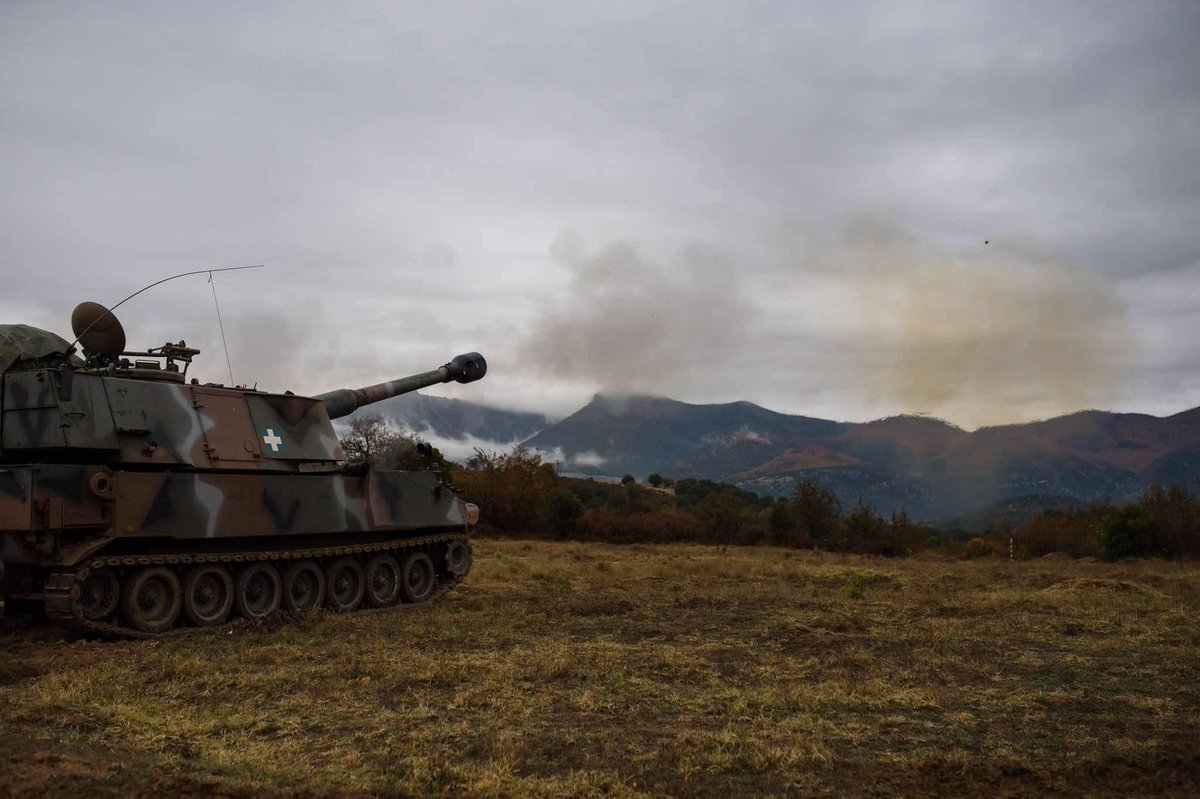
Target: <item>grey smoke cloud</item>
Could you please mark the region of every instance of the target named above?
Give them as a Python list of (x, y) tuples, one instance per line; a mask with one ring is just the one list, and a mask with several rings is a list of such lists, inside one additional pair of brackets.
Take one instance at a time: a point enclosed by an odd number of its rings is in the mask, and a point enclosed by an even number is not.
[(716, 250), (694, 243), (663, 262), (646, 255), (630, 242), (612, 242), (588, 253), (579, 239), (565, 235), (552, 248), (556, 262), (569, 273), (566, 289), (535, 322), (520, 351), (522, 362), (532, 370), (557, 379), (582, 380), (614, 392), (696, 390), (711, 378), (711, 372), (742, 356), (757, 311), (744, 295), (735, 266)]

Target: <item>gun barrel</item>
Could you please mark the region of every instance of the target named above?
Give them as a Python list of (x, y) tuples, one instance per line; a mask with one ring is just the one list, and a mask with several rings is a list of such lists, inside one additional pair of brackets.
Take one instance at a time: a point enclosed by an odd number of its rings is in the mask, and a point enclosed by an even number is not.
[(323, 401), (330, 419), (335, 419), (348, 415), (360, 407), (436, 384), (454, 381), (461, 383), (473, 382), (482, 378), (487, 372), (486, 360), (477, 351), (460, 355), (438, 369), (356, 389), (338, 389), (318, 395), (316, 399)]

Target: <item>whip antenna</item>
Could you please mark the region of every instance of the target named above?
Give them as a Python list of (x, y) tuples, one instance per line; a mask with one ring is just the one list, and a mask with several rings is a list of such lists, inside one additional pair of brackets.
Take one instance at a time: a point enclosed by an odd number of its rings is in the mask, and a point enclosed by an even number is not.
[(233, 376), (228, 347), (227, 344), (215, 286), (215, 281), (210, 271), (208, 281), (212, 289), (223, 347), (230, 379), (230, 386), (235, 388), (236, 382)]
[(211, 280), (212, 273), (219, 272), (262, 268), (266, 265), (260, 264), (256, 265), (195, 270), (173, 275), (150, 284), (129, 295), (110, 308), (103, 314), (99, 316), (81, 332), (76, 337), (68, 346), (64, 352), (64, 357), (68, 356), (73, 348), (81, 339), (87, 333), (101, 321), (111, 316), (116, 309), (129, 300), (149, 289), (171, 280), (187, 276), (201, 274), (209, 274)]

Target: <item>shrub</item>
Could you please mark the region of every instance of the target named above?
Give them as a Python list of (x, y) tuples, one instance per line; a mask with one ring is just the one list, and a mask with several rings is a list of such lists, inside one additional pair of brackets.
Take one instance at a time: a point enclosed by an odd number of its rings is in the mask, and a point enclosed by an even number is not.
[(1113, 561), (1128, 557), (1154, 557), (1168, 555), (1166, 543), (1161, 532), (1141, 507), (1130, 505), (1118, 509), (1110, 513), (1104, 523), (1101, 535), (1103, 555), (1106, 560)]
[(959, 553), (960, 558), (967, 559), (973, 559), (1001, 554), (995, 545), (980, 537), (974, 537), (967, 541), (963, 546)]
[(1020, 526), (1013, 535), (1015, 544), (1025, 557), (1041, 557), (1052, 552), (1064, 552), (1074, 557), (1097, 556), (1101, 555), (1100, 531), (1101, 521), (1096, 514), (1090, 511), (1047, 511), (1033, 517)]
[(576, 525), (577, 535), (580, 539), (613, 543), (661, 543), (682, 542), (703, 543), (708, 541), (707, 529), (693, 515), (670, 511), (655, 511), (624, 514), (607, 509), (587, 510), (579, 519)]
[(744, 509), (741, 499), (733, 491), (719, 491), (708, 495), (696, 505), (695, 513), (708, 530), (713, 540), (724, 543), (736, 543), (741, 532)]
[(864, 575), (856, 573), (851, 575), (843, 586), (841, 590), (843, 596), (849, 599), (859, 599), (864, 598), (867, 581)]
[(577, 522), (586, 510), (584, 504), (576, 495), (566, 488), (558, 488), (554, 496), (554, 518), (556, 534), (561, 538), (571, 537), (576, 531)]
[(483, 518), (492, 527), (507, 535), (541, 537), (554, 535), (559, 518), (558, 479), (552, 464), (543, 463), (540, 455), (523, 447), (518, 447), (509, 453), (497, 453), (476, 449), (465, 470), (458, 472), (455, 477), (466, 497), (480, 505)]
[(1165, 486), (1157, 483), (1149, 487), (1138, 503), (1149, 521), (1161, 533), (1165, 550), (1172, 556), (1182, 558), (1200, 557), (1200, 503), (1178, 485)]

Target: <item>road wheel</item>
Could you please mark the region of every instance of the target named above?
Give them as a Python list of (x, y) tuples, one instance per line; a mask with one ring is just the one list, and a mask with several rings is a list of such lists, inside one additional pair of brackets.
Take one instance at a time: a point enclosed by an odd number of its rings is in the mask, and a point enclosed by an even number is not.
[(385, 554), (377, 556), (369, 560), (365, 566), (366, 586), (366, 597), (369, 604), (374, 607), (384, 607), (392, 605), (398, 601), (400, 589), (400, 567), (394, 557)]
[(446, 563), (447, 571), (457, 579), (462, 579), (469, 573), (473, 560), (471, 547), (468, 541), (464, 539), (454, 539), (447, 545), (446, 554)]
[(278, 572), (273, 566), (263, 563), (257, 563), (246, 566), (237, 576), (234, 604), (238, 615), (243, 618), (255, 620), (266, 618), (279, 609), (281, 598), (281, 581)]
[(225, 622), (234, 603), (234, 582), (228, 570), (222, 565), (210, 564), (193, 567), (186, 573), (183, 583), (183, 610), (185, 617), (197, 626), (203, 627), (216, 625)]
[(365, 582), (363, 566), (354, 558), (343, 558), (331, 564), (326, 570), (327, 602), (330, 608), (337, 612), (347, 612), (355, 610), (361, 604), (365, 591)]
[(404, 560), (401, 569), (401, 581), (400, 592), (405, 601), (411, 603), (419, 603), (428, 600), (432, 595), (436, 587), (436, 576), (433, 561), (428, 555), (422, 552), (415, 552), (408, 555)]
[(120, 597), (120, 586), (115, 576), (107, 570), (101, 570), (90, 573), (85, 579), (80, 591), (79, 607), (84, 618), (89, 621), (101, 621), (107, 618), (116, 610)]
[(325, 598), (326, 584), (325, 575), (315, 562), (306, 560), (293, 563), (285, 570), (283, 577), (283, 607), (290, 612), (297, 613), (309, 611), (319, 607)]
[(181, 588), (177, 576), (165, 567), (149, 567), (137, 571), (127, 581), (122, 592), (122, 613), (127, 624), (137, 630), (149, 633), (160, 633), (170, 629), (178, 618), (181, 607)]

